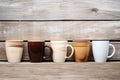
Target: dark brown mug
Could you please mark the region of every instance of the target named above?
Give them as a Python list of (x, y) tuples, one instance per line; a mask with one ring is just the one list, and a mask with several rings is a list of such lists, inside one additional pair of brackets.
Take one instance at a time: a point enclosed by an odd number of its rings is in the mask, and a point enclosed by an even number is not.
[[(28, 44), (28, 49), (29, 57), (31, 62), (39, 62), (43, 61), (43, 60), (48, 58), (52, 56), (52, 51), (51, 47), (47, 46), (46, 46), (44, 42), (39, 42), (35, 41), (37, 42), (31, 41), (29, 41)], [(48, 47), (50, 50), (50, 52), (48, 56), (45, 56), (45, 47)]]

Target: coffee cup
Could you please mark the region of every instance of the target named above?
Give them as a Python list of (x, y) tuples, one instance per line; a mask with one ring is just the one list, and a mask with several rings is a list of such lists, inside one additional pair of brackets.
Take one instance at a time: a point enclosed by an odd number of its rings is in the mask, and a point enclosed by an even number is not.
[(88, 60), (90, 49), (90, 41), (74, 41), (73, 40), (72, 45), (74, 49), (74, 57), (76, 62), (87, 62)]
[[(50, 46), (45, 45), (45, 42), (41, 41), (28, 41), (28, 47), (29, 57), (31, 62), (40, 62), (44, 60), (45, 59), (47, 59), (51, 57), (52, 55), (52, 50)], [(45, 48), (49, 48), (50, 50), (50, 51), (49, 55), (45, 55)]]
[(21, 60), (23, 52), (23, 46), (24, 44), (22, 40), (6, 40), (5, 45), (6, 50), (6, 54), (8, 61), (8, 62), (13, 63), (17, 63), (21, 62)]
[[(92, 41), (92, 47), (93, 55), (96, 63), (97, 62), (106, 62), (107, 58), (111, 58), (115, 53), (115, 47), (112, 43), (111, 45), (109, 41)], [(109, 49), (110, 45), (113, 49), (113, 51), (111, 55), (109, 55)]]
[[(72, 46), (67, 43), (69, 42), (65, 41), (51, 41), (51, 46), (53, 50), (53, 61), (57, 63), (61, 63), (65, 62), (66, 59), (72, 57), (74, 50)], [(67, 47), (70, 47), (71, 49), (71, 53), (68, 57), (67, 54)]]

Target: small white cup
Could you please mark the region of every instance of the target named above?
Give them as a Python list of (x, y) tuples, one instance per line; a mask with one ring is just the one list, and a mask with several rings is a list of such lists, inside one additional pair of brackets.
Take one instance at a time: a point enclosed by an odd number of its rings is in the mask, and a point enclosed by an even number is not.
[[(65, 59), (68, 58), (72, 57), (74, 50), (72, 46), (67, 43), (69, 42), (65, 41), (51, 41), (51, 46), (53, 50), (53, 61), (57, 63), (61, 63), (65, 62)], [(67, 47), (71, 47), (71, 51), (72, 50), (70, 55), (68, 57), (67, 54)]]
[(5, 44), (6, 51), (6, 55), (8, 60), (8, 62), (12, 63), (16, 63), (21, 62), (21, 60), (23, 52), (23, 41), (13, 40), (7, 40)]
[[(93, 50), (93, 56), (94, 56), (95, 62), (106, 62), (107, 58), (111, 58), (115, 54), (115, 46), (112, 44), (109, 43), (109, 41), (92, 41), (92, 50)], [(113, 51), (111, 55), (109, 55), (109, 46), (111, 46), (113, 48)], [(109, 56), (108, 55), (109, 55)]]

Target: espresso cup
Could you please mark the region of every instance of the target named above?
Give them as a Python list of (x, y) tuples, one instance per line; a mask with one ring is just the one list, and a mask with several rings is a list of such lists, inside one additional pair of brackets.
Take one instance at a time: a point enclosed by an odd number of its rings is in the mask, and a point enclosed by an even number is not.
[[(95, 62), (106, 62), (107, 58), (111, 58), (115, 54), (115, 46), (112, 44), (109, 43), (109, 41), (92, 41), (92, 50), (93, 50), (93, 56), (94, 56)], [(111, 46), (113, 48), (113, 51), (111, 55), (109, 55), (109, 48)], [(108, 55), (109, 55), (109, 56)]]
[(23, 41), (15, 40), (7, 40), (5, 43), (6, 53), (6, 57), (7, 55), (8, 62), (12, 63), (16, 63), (21, 62), (21, 60), (23, 52), (23, 43), (24, 45)]
[(90, 41), (74, 41), (73, 40), (72, 45), (74, 49), (74, 53), (75, 61), (78, 62), (87, 62), (90, 50)]
[[(45, 46), (45, 42), (39, 41), (29, 41), (28, 43), (28, 47), (29, 57), (31, 62), (40, 62), (44, 60), (45, 59), (47, 59), (51, 57), (52, 55), (52, 51), (51, 47), (50, 47), (46, 45)], [(49, 48), (50, 50), (50, 51), (49, 55), (45, 56), (45, 48)]]
[[(72, 57), (74, 51), (72, 46), (67, 43), (69, 42), (65, 41), (51, 41), (51, 45), (53, 50), (53, 61), (57, 63), (61, 63), (65, 62), (65, 59), (68, 58)], [(71, 47), (71, 51), (72, 50), (70, 55), (68, 57), (67, 54), (67, 47)]]

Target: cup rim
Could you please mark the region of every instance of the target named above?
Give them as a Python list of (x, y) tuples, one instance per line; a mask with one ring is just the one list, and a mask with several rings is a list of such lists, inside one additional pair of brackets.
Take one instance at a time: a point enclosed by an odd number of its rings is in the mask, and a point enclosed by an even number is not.
[(67, 43), (69, 42), (67, 41), (50, 41), (52, 44), (57, 43), (62, 43), (60, 44), (64, 43), (62, 44)]
[(5, 42), (21, 42), (19, 41), (23, 42), (25, 40), (5, 40)]
[(109, 40), (91, 40), (94, 41), (111, 41)]
[(92, 42), (109, 42), (109, 40), (92, 40)]
[(46, 41), (38, 40), (28, 40), (28, 42), (44, 42)]

